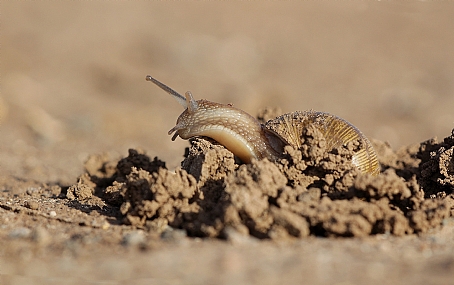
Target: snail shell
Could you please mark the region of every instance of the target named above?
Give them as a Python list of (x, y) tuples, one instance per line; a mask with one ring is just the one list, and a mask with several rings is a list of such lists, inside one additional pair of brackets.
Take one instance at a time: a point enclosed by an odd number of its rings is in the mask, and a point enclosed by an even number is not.
[(348, 122), (336, 116), (327, 113), (311, 111), (288, 113), (268, 122), (264, 125), (259, 123), (255, 118), (243, 111), (234, 107), (230, 104), (223, 104), (202, 100), (195, 100), (190, 92), (186, 92), (184, 97), (169, 87), (148, 75), (145, 79), (154, 83), (174, 97), (186, 110), (179, 116), (175, 127), (169, 131), (169, 135), (173, 134), (172, 141), (178, 136), (184, 139), (200, 136), (210, 137), (226, 147), (244, 162), (249, 163), (253, 159), (262, 159), (277, 160), (283, 157), (285, 144), (297, 148), (301, 147), (301, 136), (303, 129), (309, 125), (314, 126), (322, 133), (326, 141), (328, 150), (356, 140), (360, 140), (361, 148), (352, 156), (352, 162), (363, 173), (378, 175), (380, 168), (375, 151), (370, 142), (358, 129)]
[(277, 133), (287, 144), (297, 148), (301, 148), (301, 135), (304, 129), (310, 125), (314, 126), (321, 132), (325, 139), (326, 143), (326, 149), (329, 150), (336, 148), (353, 141), (358, 140), (361, 144), (360, 150), (355, 153), (352, 158), (352, 163), (361, 170), (362, 173), (368, 173), (377, 176), (380, 172), (380, 166), (374, 148), (370, 142), (361, 131), (344, 119), (328, 113), (314, 111), (310, 111), (300, 112), (299, 111), (282, 115), (273, 120), (268, 121), (265, 125), (265, 127)]

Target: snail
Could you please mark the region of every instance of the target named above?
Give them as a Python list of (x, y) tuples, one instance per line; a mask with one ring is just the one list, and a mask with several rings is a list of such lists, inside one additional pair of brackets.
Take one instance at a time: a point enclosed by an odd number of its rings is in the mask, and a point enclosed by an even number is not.
[(252, 159), (261, 159), (266, 158), (273, 161), (283, 157), (285, 145), (290, 145), (296, 148), (300, 147), (300, 136), (303, 128), (310, 124), (316, 127), (322, 133), (326, 140), (326, 145), (328, 150), (356, 140), (360, 140), (361, 148), (352, 156), (352, 163), (363, 173), (378, 175), (380, 171), (380, 166), (373, 146), (360, 130), (345, 120), (329, 113), (309, 111), (285, 114), (263, 125), (251, 115), (229, 104), (216, 103), (205, 100), (195, 100), (189, 91), (183, 96), (148, 74), (145, 79), (152, 82), (175, 98), (186, 110), (178, 117), (176, 125), (168, 133), (174, 141), (178, 136), (184, 139), (200, 136), (210, 137), (225, 147), (246, 163), (250, 163)]

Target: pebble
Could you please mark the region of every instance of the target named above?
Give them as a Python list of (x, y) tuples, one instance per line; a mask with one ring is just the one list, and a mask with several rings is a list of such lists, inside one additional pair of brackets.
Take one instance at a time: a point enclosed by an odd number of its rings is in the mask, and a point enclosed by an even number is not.
[(37, 210), (39, 207), (39, 203), (38, 203), (35, 201), (27, 201), (24, 203), (25, 207), (26, 207), (32, 210)]
[(27, 188), (26, 192), (29, 196), (30, 195), (38, 194), (41, 189), (41, 187), (30, 187), (28, 188)]
[(51, 217), (56, 217), (57, 215), (55, 211), (50, 211), (49, 214)]

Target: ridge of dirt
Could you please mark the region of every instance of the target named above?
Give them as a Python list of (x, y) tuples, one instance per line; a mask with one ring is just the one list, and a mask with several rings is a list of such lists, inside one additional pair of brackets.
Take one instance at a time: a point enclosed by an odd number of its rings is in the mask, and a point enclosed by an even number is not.
[[(164, 162), (157, 158), (151, 159), (143, 151), (130, 149), (128, 156), (117, 161), (102, 155), (91, 156), (85, 165), (86, 173), (81, 176), (76, 184), (68, 188), (66, 195), (68, 199), (87, 205), (102, 205), (117, 208), (120, 213), (119, 222), (153, 232), (162, 233), (170, 228), (185, 230), (190, 237), (213, 237), (230, 239), (237, 235), (252, 236), (261, 239), (283, 240), (308, 236), (363, 236), (386, 233), (399, 236), (415, 233), (424, 233), (441, 225), (446, 219), (454, 214), (454, 133), (440, 142), (434, 139), (394, 151), (385, 142), (373, 141), (383, 172), (377, 177), (360, 173), (351, 162), (352, 156), (361, 144), (355, 142), (327, 151), (323, 135), (315, 128), (309, 126), (303, 130), (301, 139), (303, 143), (299, 149), (285, 146), (285, 157), (275, 163), (265, 160), (242, 164), (227, 149), (213, 141), (202, 138), (192, 139), (180, 167), (172, 171), (167, 169)], [(265, 116), (271, 112), (261, 111)]]

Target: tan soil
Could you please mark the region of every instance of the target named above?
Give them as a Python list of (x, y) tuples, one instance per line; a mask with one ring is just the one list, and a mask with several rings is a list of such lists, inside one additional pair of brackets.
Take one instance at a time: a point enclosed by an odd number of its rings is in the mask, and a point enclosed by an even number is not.
[(236, 164), (233, 154), (221, 146), (202, 139), (193, 139), (181, 167), (174, 171), (166, 169), (165, 163), (156, 158), (152, 161), (147, 155), (130, 149), (129, 156), (118, 161), (116, 169), (111, 168), (116, 164), (101, 156), (90, 157), (86, 164), (87, 173), (80, 177), (78, 183), (68, 188), (66, 197), (84, 204), (96, 204), (99, 198), (111, 205), (119, 205), (125, 223), (159, 233), (163, 232), (169, 227), (183, 229), (191, 236), (228, 238), (232, 230), (261, 239), (268, 238), (279, 240), (310, 235), (325, 236), (365, 236), (373, 234), (388, 234), (401, 235), (426, 232), (440, 225), (454, 213), (453, 202), (454, 136), (447, 137), (442, 144), (432, 140), (421, 144), (419, 149), (411, 147), (396, 153), (383, 143), (376, 141), (384, 171), (377, 177), (360, 173), (350, 161), (359, 144), (352, 143), (330, 150), (326, 149), (325, 137), (315, 128), (310, 126), (303, 130), (300, 149), (285, 147), (286, 157), (275, 163), (264, 160), (240, 165)]
[[(20, 260), (33, 272), (32, 260), (49, 256), (71, 256), (70, 264), (80, 260), (97, 261), (92, 254), (111, 255), (119, 254), (126, 260), (140, 264), (144, 258), (150, 263), (169, 271), (174, 265), (157, 263), (149, 258), (175, 247), (189, 255), (193, 246), (224, 255), (229, 263), (251, 254), (249, 247), (260, 249), (259, 256), (285, 246), (273, 266), (281, 273), (293, 269), (289, 267), (282, 268), (282, 258), (299, 259), (287, 250), (291, 248), (307, 255), (307, 248), (314, 245), (324, 252), (327, 240), (313, 240), (308, 236), (343, 237), (366, 237), (372, 235), (381, 237), (356, 240), (356, 246), (345, 240), (332, 241), (340, 244), (342, 254), (363, 246), (366, 253), (372, 249), (377, 257), (387, 253), (390, 246), (399, 248), (407, 240), (401, 237), (410, 235), (413, 246), (437, 251), (439, 241), (453, 239), (454, 195), (452, 191), (454, 136), (449, 136), (442, 142), (431, 140), (393, 152), (386, 143), (374, 141), (384, 171), (377, 177), (361, 173), (350, 161), (356, 145), (352, 143), (327, 151), (321, 133), (310, 127), (303, 132), (304, 144), (299, 150), (286, 146), (287, 157), (274, 164), (265, 159), (242, 165), (228, 150), (212, 141), (201, 138), (193, 139), (180, 169), (168, 170), (164, 162), (156, 158), (152, 159), (142, 151), (130, 149), (127, 157), (115, 161), (105, 154), (89, 156), (85, 164), (85, 173), (79, 177), (77, 183), (68, 187), (22, 180), (11, 176), (2, 178), (0, 204), (2, 215), (2, 256)], [(74, 272), (67, 276), (51, 273), (52, 268), (64, 269), (50, 260), (44, 267), (45, 276), (37, 278), (31, 273), (20, 273), (22, 266), (10, 265), (4, 282), (17, 282), (15, 274), (29, 276), (24, 279), (43, 284), (48, 281), (46, 276), (78, 283), (81, 279)], [(112, 272), (120, 263), (108, 265), (101, 273), (88, 273), (88, 279), (127, 280)], [(374, 270), (392, 270), (380, 263), (368, 271), (369, 277), (356, 276), (354, 280), (382, 280)], [(452, 257), (436, 259), (445, 272), (454, 270)], [(214, 277), (203, 275), (199, 278), (186, 276), (185, 282), (201, 282)], [(89, 270), (90, 265), (78, 266), (76, 272)], [(233, 252), (225, 253), (225, 242), (231, 244)], [(151, 253), (150, 257), (137, 253), (133, 249)], [(258, 267), (249, 265), (240, 270), (248, 271)], [(194, 237), (216, 238), (203, 240), (202, 244)], [(289, 276), (288, 282), (299, 280)], [(235, 273), (224, 278), (235, 278)], [(271, 244), (265, 240), (273, 240), (276, 244)], [(401, 253), (408, 251), (407, 246)]]
[[(0, 6), (2, 18), (1, 44), (0, 145), (0, 284), (450, 284), (454, 278), (454, 120), (452, 31), (454, 6), (447, 3), (413, 3), (337, 2), (224, 3), (114, 2), (35, 2), (3, 1)], [(232, 104), (257, 116), (264, 123), (285, 112), (310, 110), (326, 111), (349, 120), (371, 139), (383, 170), (378, 177), (360, 174), (350, 161), (360, 143), (354, 142), (328, 151), (322, 135), (310, 126), (301, 133), (305, 143), (298, 149), (285, 147), (285, 157), (278, 162), (256, 161), (246, 165), (214, 141), (203, 138), (171, 141), (166, 135), (182, 109), (163, 92), (145, 81), (145, 74), (151, 74), (182, 93), (190, 88), (196, 98)]]

